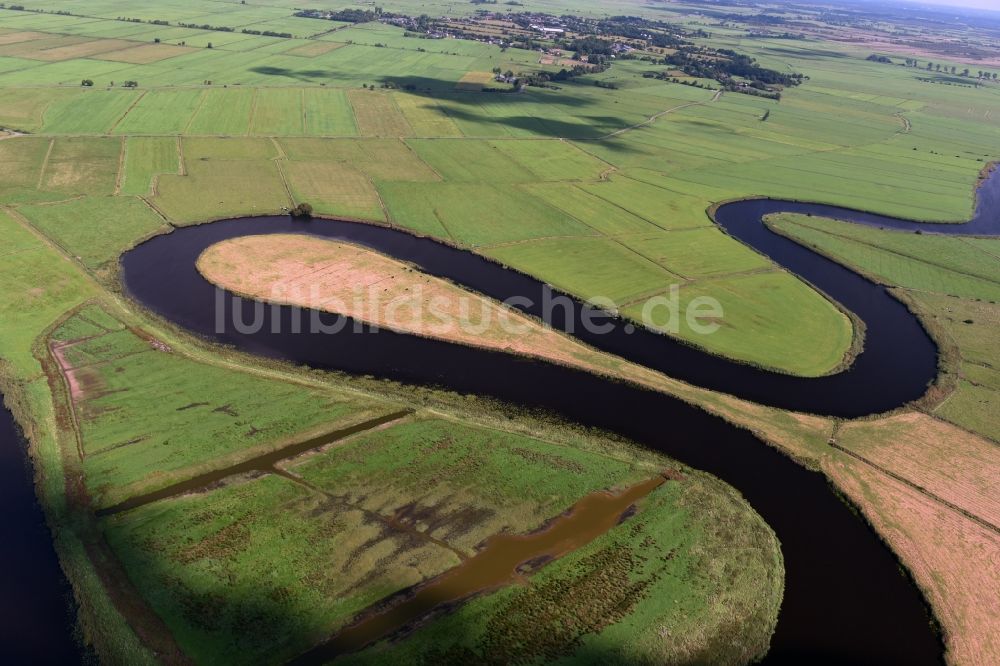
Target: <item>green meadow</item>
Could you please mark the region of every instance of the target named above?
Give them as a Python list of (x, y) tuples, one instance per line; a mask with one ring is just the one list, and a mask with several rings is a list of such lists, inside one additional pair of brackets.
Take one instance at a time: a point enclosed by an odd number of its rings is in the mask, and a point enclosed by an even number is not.
[(994, 340), (1000, 309), (1000, 240), (924, 235), (867, 228), (827, 219), (782, 215), (768, 222), (774, 229), (864, 272), (878, 281), (901, 290), (917, 304), (918, 310), (933, 326), (943, 340), (958, 349), (946, 368), (957, 388), (949, 397), (935, 408), (935, 415), (996, 440), (1000, 438), (1000, 431), (991, 415), (1000, 404), (1000, 377), (996, 371), (1000, 363)]
[[(0, 7), (0, 367), (0, 386), (30, 439), (40, 495), (79, 604), (81, 634), (108, 663), (155, 663), (158, 658), (201, 663), (282, 663), (317, 645), (387, 598), (433, 579), (475, 554), (493, 534), (531, 534), (591, 493), (624, 488), (668, 469), (682, 471), (638, 504), (629, 518), (576, 552), (521, 572), (519, 584), (485, 592), (416, 627), (405, 641), (382, 641), (344, 660), (350, 663), (532, 662), (749, 663), (765, 655), (781, 604), (784, 564), (775, 535), (741, 496), (718, 480), (618, 439), (475, 398), (264, 361), (195, 338), (138, 306), (122, 291), (118, 257), (152, 235), (228, 217), (283, 214), (301, 202), (323, 215), (388, 225), (467, 249), (714, 354), (786, 373), (815, 377), (841, 369), (864, 340), (836, 303), (717, 228), (708, 211), (725, 200), (766, 196), (820, 202), (945, 224), (969, 218), (981, 171), (1000, 154), (1000, 85), (931, 83), (925, 69), (872, 62), (864, 43), (754, 37), (749, 23), (710, 16), (702, 5), (526, 0), (515, 9), (594, 16), (639, 14), (706, 31), (695, 42), (748, 54), (765, 66), (807, 76), (778, 100), (661, 80), (662, 67), (640, 57), (617, 57), (609, 70), (518, 91), (489, 91), (493, 71), (556, 72), (558, 56), (459, 39), (421, 39), (385, 22), (351, 23), (296, 17), (296, 2), (239, 3), (28, 0), (25, 8)], [(767, 222), (775, 229), (900, 291), (946, 349), (942, 372), (951, 391), (927, 410), (935, 417), (997, 441), (1000, 382), (995, 336), (1000, 314), (1000, 241), (897, 233), (815, 218), (781, 216)], [(827, 461), (832, 421), (765, 408), (677, 383), (675, 392), (789, 450)], [(723, 312), (697, 321), (715, 332), (672, 327), (648, 302), (676, 294), (680, 308), (702, 297), (718, 301)], [(383, 11), (457, 18), (500, 7), (437, 0), (390, 0)], [(301, 457), (281, 458), (280, 450), (355, 426), (359, 433), (313, 446)], [(267, 454), (278, 459), (249, 470), (239, 467)], [(95, 516), (132, 500), (136, 507)]]

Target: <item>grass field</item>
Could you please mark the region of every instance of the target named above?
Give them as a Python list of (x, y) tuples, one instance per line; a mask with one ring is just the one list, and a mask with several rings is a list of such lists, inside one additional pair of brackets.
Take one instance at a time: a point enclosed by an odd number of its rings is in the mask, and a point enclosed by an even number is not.
[(473, 246), (511, 242), (550, 236), (592, 235), (592, 231), (576, 220), (534, 198), (512, 194), (507, 188), (473, 183), (383, 183), (379, 188), (393, 222), (418, 232), (448, 238), (464, 245)]
[(113, 261), (124, 251), (132, 247), (136, 242), (156, 233), (166, 231), (167, 226), (160, 217), (139, 199), (130, 197), (93, 197), (68, 203), (20, 206), (16, 211), (64, 248), (67, 253), (78, 258), (86, 266), (96, 268)]
[(253, 104), (253, 113), (250, 130), (252, 134), (270, 136), (302, 135), (304, 131), (304, 112), (302, 106), (302, 91), (294, 89), (290, 90), (278, 89), (257, 89)]
[(381, 137), (405, 137), (412, 135), (412, 129), (396, 104), (393, 97), (387, 93), (350, 90), (348, 96), (356, 121), (359, 132), (362, 136)]
[(319, 426), (325, 432), (392, 410), (335, 392), (304, 391), (297, 387), (194, 362), (173, 354), (169, 349), (119, 325), (107, 332), (75, 339), (63, 333), (58, 356), (67, 379), (81, 433), (81, 446), (88, 486), (97, 506), (109, 506), (134, 495), (148, 492), (214, 468), (222, 468), (271, 449)]
[(186, 176), (164, 175), (159, 178), (158, 193), (150, 200), (165, 216), (176, 222), (191, 223), (249, 213), (254, 214), (276, 213), (290, 204), (277, 165), (268, 161), (236, 160), (198, 161), (188, 162)]
[(123, 145), (121, 139), (101, 138), (62, 138), (54, 139), (45, 159), (38, 183), (38, 189), (59, 193), (67, 196), (94, 195), (110, 195), (114, 193)]
[(200, 90), (166, 91), (154, 91), (145, 93), (119, 122), (114, 126), (113, 131), (118, 134), (179, 134), (186, 130), (191, 118), (202, 103), (205, 92)]
[(376, 189), (365, 175), (344, 164), (333, 162), (304, 162), (292, 161), (281, 167), (292, 192), (294, 200), (310, 202), (317, 213), (334, 216), (373, 220), (384, 219), (384, 215)]
[(253, 108), (255, 92), (249, 89), (214, 89), (206, 92), (200, 106), (186, 129), (186, 133), (197, 135), (222, 135), (239, 136), (249, 133), (250, 115)]
[(127, 140), (124, 167), (119, 192), (126, 195), (145, 195), (150, 193), (157, 176), (164, 174), (176, 174), (179, 168), (178, 145), (175, 139), (167, 137), (132, 137)]
[[(809, 77), (774, 100), (651, 79), (664, 68), (647, 59), (618, 57), (609, 70), (514, 93), (481, 92), (495, 71), (557, 71), (559, 56), (456, 39), (417, 39), (384, 22), (353, 24), (294, 17), (295, 2), (229, 3), (43, 0), (22, 11), (0, 7), (0, 127), (31, 136), (0, 132), (0, 285), (0, 382), (31, 440), (38, 481), (62, 560), (81, 600), (83, 634), (109, 663), (148, 663), (154, 659), (279, 663), (316, 644), (386, 596), (449, 570), (497, 531), (529, 532), (594, 490), (621, 487), (677, 463), (596, 435), (486, 406), (479, 400), (254, 361), (185, 336), (138, 309), (119, 293), (117, 257), (147, 235), (218, 218), (279, 212), (305, 201), (321, 214), (388, 223), (471, 249), (581, 297), (611, 296), (625, 316), (641, 319), (644, 302), (678, 284), (680, 308), (701, 295), (719, 300), (725, 310), (715, 334), (671, 333), (713, 353), (806, 376), (837, 369), (854, 343), (850, 321), (819, 293), (715, 228), (705, 210), (723, 200), (752, 196), (790, 197), (940, 222), (967, 219), (980, 170), (1000, 153), (1000, 88), (991, 81), (935, 79), (924, 69), (866, 61), (876, 46), (860, 41), (750, 37), (760, 26), (675, 3), (527, 1), (515, 11), (650, 16), (711, 33), (695, 42), (749, 54), (768, 67)], [(996, 520), (990, 486), (1000, 389), (998, 241), (892, 233), (813, 218), (781, 218), (774, 227), (897, 288), (927, 321), (945, 353), (941, 386), (921, 409), (853, 424), (787, 413), (695, 388), (607, 358), (591, 359), (593, 369), (674, 393), (748, 428), (829, 475), (896, 550), (936, 609), (954, 663), (996, 662), (996, 536), (942, 499), (983, 520)], [(764, 654), (780, 605), (782, 561), (774, 536), (743, 500), (719, 482), (688, 469), (644, 500), (638, 513), (584, 548), (417, 627), (406, 641), (379, 644), (349, 660), (357, 663), (527, 661), (534, 654), (556, 663), (746, 663)], [(298, 458), (97, 520), (92, 511), (405, 406), (415, 414)], [(458, 18), (482, 8), (474, 3), (391, 1), (384, 11)], [(116, 556), (124, 568), (107, 588), (96, 573)]]
[[(681, 286), (679, 290), (680, 312), (686, 312), (693, 301), (700, 298), (714, 299), (721, 307), (724, 316), (696, 319), (701, 325), (715, 324), (719, 327), (708, 335), (691, 326), (681, 326), (678, 337), (700, 347), (738, 359), (806, 376), (822, 375), (845, 362), (845, 350), (850, 348), (854, 331), (850, 320), (835, 304), (815, 296), (814, 292), (795, 277), (782, 271), (776, 271), (698, 281)], [(668, 308), (649, 309), (649, 326), (667, 329), (670, 317)], [(639, 321), (644, 319), (643, 309), (648, 303), (644, 300), (623, 308), (623, 314)], [(795, 332), (780, 333), (783, 323), (793, 321), (798, 322)]]
[(972, 244), (967, 239), (936, 236), (921, 237), (915, 234), (888, 232), (820, 219), (783, 216), (773, 222), (777, 229), (861, 268), (888, 284), (975, 299), (1000, 300), (1000, 241), (981, 241)]
[[(633, 663), (746, 663), (766, 650), (767, 616), (772, 613), (769, 591), (775, 584), (766, 572), (780, 555), (760, 533), (743, 528), (744, 518), (722, 499), (725, 494), (707, 484), (694, 489), (686, 482), (665, 485), (646, 499), (639, 514), (580, 550), (543, 569), (525, 585), (512, 586), (470, 602), (451, 615), (418, 630), (405, 642), (383, 643), (342, 661), (352, 664), (388, 664), (408, 662), (457, 660), (468, 663), (492, 657), (527, 664), (538, 653), (558, 663), (590, 660), (596, 653), (602, 661)], [(728, 568), (720, 552), (687, 536), (700, 531), (703, 520), (726, 525), (725, 550), (735, 547), (746, 555), (742, 567)], [(759, 620), (734, 633), (726, 607), (741, 606)], [(664, 642), (662, 632), (666, 626), (677, 638)], [(738, 592), (725, 589), (736, 579)]]

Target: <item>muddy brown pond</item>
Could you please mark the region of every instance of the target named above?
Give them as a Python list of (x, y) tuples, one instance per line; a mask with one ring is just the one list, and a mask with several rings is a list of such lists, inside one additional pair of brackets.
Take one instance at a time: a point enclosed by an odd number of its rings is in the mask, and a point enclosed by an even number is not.
[(292, 664), (322, 664), (339, 655), (360, 649), (423, 617), (436, 608), (466, 599), (472, 595), (492, 590), (515, 581), (519, 576), (518, 568), (530, 562), (555, 559), (584, 546), (616, 525), (629, 508), (665, 482), (665, 476), (657, 476), (617, 493), (595, 492), (578, 501), (569, 511), (538, 531), (527, 535), (496, 535), (488, 539), (477, 553), (452, 569), (424, 584), (404, 598), (390, 602), (385, 610), (372, 612), (342, 631), (330, 641), (317, 647), (294, 660)]

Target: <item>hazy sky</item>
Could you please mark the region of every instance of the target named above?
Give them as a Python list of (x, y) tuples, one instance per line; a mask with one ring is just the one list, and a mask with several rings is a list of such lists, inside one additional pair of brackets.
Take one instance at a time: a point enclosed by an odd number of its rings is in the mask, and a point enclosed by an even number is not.
[(968, 7), (972, 7), (982, 9), (987, 9), (1000, 10), (1000, 0), (920, 0), (924, 4), (945, 6)]

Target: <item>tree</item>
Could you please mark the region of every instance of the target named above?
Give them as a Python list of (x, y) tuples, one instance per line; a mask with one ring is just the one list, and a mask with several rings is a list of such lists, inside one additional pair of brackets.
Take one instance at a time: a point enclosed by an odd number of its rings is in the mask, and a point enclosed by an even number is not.
[(208, 42), (207, 47), (208, 49), (212, 49), (213, 48), (213, 44), (210, 42)]
[(308, 202), (301, 202), (291, 209), (290, 214), (296, 218), (308, 219), (312, 217), (313, 213), (313, 207)]
[(157, 37), (158, 38), (154, 38), (154, 43), (158, 44), (161, 43), (161, 38)]

